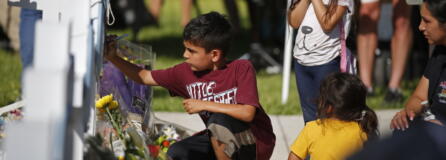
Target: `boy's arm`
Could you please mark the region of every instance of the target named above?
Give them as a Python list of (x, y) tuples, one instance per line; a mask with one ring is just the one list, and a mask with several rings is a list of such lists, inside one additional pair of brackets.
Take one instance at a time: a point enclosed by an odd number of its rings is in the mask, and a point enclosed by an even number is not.
[(116, 41), (113, 41), (109, 43), (108, 42), (105, 53), (105, 58), (109, 60), (112, 63), (122, 72), (128, 77), (138, 83), (155, 86), (159, 84), (153, 79), (153, 78), (150, 70), (147, 70), (139, 67), (129, 62), (124, 60), (121, 58), (116, 54), (117, 50), (116, 45)]
[(242, 121), (250, 123), (254, 118), (256, 111), (256, 107), (250, 105), (234, 104), (225, 104), (199, 100), (195, 99), (185, 99), (183, 102), (183, 106), (186, 112), (190, 114), (197, 113), (203, 111), (207, 111), (215, 113), (220, 113), (225, 114)]
[(344, 6), (337, 5), (333, 14), (334, 15), (328, 16), (327, 17), (328, 8), (327, 6), (323, 4), (322, 0), (311, 0), (311, 2), (313, 5), (315, 12), (317, 18), (320, 24), (323, 31), (327, 33), (332, 31), (336, 26), (340, 20), (342, 20), (343, 15), (344, 15), (347, 10), (347, 8), (348, 7)]
[(288, 21), (290, 25), (294, 28), (298, 28), (303, 20), (311, 0), (297, 0), (297, 2), (292, 3), (288, 12)]

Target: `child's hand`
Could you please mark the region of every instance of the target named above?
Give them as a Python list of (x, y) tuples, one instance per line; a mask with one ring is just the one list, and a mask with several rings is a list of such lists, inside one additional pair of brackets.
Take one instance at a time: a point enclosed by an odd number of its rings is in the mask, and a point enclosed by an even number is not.
[(190, 114), (197, 113), (203, 111), (205, 106), (206, 106), (208, 102), (200, 100), (194, 99), (187, 99), (183, 101), (183, 106), (186, 112), (188, 112)]
[(105, 58), (110, 60), (112, 58), (116, 56), (117, 54), (117, 48), (116, 37), (118, 36), (114, 35), (108, 35), (110, 36), (106, 36), (104, 55)]

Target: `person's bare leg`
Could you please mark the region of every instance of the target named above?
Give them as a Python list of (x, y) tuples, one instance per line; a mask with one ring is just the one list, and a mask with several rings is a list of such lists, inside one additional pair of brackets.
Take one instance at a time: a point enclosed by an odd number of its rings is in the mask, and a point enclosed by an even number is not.
[(149, 1), (149, 5), (148, 7), (150, 12), (157, 21), (159, 21), (160, 13), (162, 5), (163, 1), (162, 3), (163, 0), (151, 0)]
[(410, 20), (411, 8), (410, 6), (406, 4), (405, 0), (392, 0), (393, 8), (393, 19), (394, 31), (391, 42), (391, 54), (392, 58), (391, 75), (390, 80), (388, 86), (391, 89), (396, 89), (400, 87), (400, 83), (404, 73), (406, 61), (407, 61), (408, 54), (412, 46), (412, 40), (413, 36), (411, 28)]
[(213, 149), (215, 153), (217, 159), (220, 160), (230, 160), (231, 158), (227, 155), (224, 153), (225, 146), (226, 145), (222, 143), (215, 138), (213, 137), (211, 137), (211, 141)]
[(376, 2), (366, 3), (361, 4), (361, 8), (359, 10), (359, 25), (357, 39), (357, 50), (359, 63), (359, 67), (360, 77), (364, 84), (369, 88), (373, 87), (372, 77), (374, 61), (375, 57), (375, 51), (378, 45), (377, 26), (380, 15), (380, 1)]
[(191, 17), (192, 1), (193, 0), (181, 0), (182, 13), (181, 18), (181, 24), (183, 27), (186, 26), (189, 21), (190, 21)]

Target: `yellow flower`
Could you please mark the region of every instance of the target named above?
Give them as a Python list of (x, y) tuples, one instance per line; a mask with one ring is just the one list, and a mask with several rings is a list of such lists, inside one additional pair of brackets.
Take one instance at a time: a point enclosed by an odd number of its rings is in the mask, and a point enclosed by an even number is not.
[(114, 95), (111, 94), (107, 95), (103, 97), (96, 101), (96, 105), (95, 103), (96, 108), (100, 109), (104, 107), (104, 105), (106, 105), (111, 102), (112, 102), (113, 98), (113, 96)]
[(110, 108), (111, 110), (117, 108), (119, 104), (118, 103), (116, 100), (112, 100), (114, 101), (110, 102), (109, 106), (109, 110)]
[(102, 98), (100, 98), (104, 100), (104, 104), (106, 104), (112, 101), (113, 100), (113, 96), (114, 95), (111, 94), (107, 95)]
[(104, 104), (104, 103), (103, 99), (98, 99), (100, 100), (97, 100), (95, 105), (97, 109), (99, 109), (103, 108)]

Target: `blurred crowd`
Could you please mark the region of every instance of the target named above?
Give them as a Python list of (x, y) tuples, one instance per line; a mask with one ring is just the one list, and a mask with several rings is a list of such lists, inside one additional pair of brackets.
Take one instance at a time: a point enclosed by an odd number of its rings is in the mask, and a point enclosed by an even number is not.
[[(368, 88), (370, 95), (377, 95), (376, 86), (387, 86), (385, 100), (389, 102), (402, 102), (404, 97), (401, 92), (401, 79), (416, 79), (421, 75), (428, 58), (428, 44), (416, 27), (420, 20), (419, 6), (409, 6), (403, 1), (394, 2), (373, 0), (364, 2), (356, 1), (354, 17), (352, 24), (352, 29), (347, 39), (347, 44), (359, 60), (358, 70), (361, 78)], [(250, 58), (260, 67), (275, 65), (280, 65), (282, 58), (285, 26), (286, 0), (243, 0), (247, 7), (250, 26), (249, 31), (250, 47)], [(140, 29), (147, 26), (160, 27), (159, 19), (164, 17), (161, 14), (162, 7), (165, 2), (161, 0), (136, 0), (132, 1), (122, 0), (110, 0), (117, 19), (115, 24), (110, 28), (131, 28), (134, 35), (132, 40), (137, 42)], [(20, 19), (28, 18), (31, 24), (22, 26), (31, 26), (34, 21), (39, 18), (38, 13), (31, 16), (33, 11), (22, 11), (22, 15), (19, 7), (7, 6), (7, 0), (0, 0), (1, 6), (0, 22), (1, 26), (0, 39), (0, 47), (20, 51), (20, 42), (19, 33)], [(239, 0), (221, 0), (228, 17), (233, 26), (234, 34), (240, 34), (242, 27), (240, 21), (240, 8), (237, 4)], [(191, 18), (192, 12), (196, 12), (196, 15), (202, 14), (198, 0), (180, 0), (181, 16), (180, 25), (184, 26)], [(256, 53), (267, 53), (275, 62), (268, 61)], [(30, 55), (31, 47), (22, 48), (24, 55)], [(33, 32), (21, 32), (27, 36), (31, 43)]]

